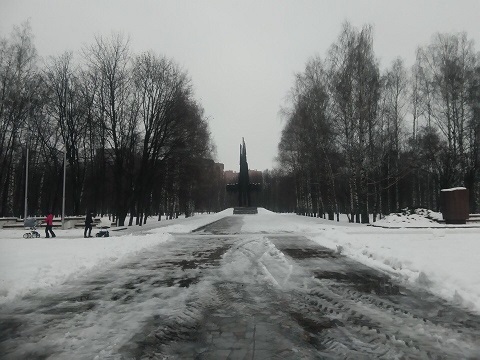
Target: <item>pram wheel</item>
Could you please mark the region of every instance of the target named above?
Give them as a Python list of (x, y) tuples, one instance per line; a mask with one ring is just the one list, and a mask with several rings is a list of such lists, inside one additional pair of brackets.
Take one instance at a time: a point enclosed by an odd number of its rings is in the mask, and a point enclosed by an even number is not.
[(35, 231), (34, 234), (35, 238), (40, 238), (40, 234), (39, 233)]
[(29, 233), (25, 233), (23, 236), (23, 238), (27, 239), (27, 237), (28, 239), (30, 234)]

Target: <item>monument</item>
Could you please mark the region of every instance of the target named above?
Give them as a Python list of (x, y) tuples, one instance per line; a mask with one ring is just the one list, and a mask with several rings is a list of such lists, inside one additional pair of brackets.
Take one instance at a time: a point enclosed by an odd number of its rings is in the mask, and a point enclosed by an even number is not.
[(250, 195), (252, 191), (260, 191), (260, 184), (250, 183), (249, 178), (248, 166), (246, 154), (246, 147), (245, 142), (243, 137), (242, 140), (242, 144), (240, 144), (240, 170), (238, 178), (238, 182), (234, 184), (227, 184), (227, 192), (238, 192), (238, 207), (234, 207), (234, 214), (254, 214), (258, 213), (257, 207), (252, 206), (251, 197)]
[(457, 188), (442, 189), (440, 194), (441, 206), (441, 210), (443, 218), (446, 224), (465, 224), (469, 218), (469, 190), (463, 187), (455, 187)]

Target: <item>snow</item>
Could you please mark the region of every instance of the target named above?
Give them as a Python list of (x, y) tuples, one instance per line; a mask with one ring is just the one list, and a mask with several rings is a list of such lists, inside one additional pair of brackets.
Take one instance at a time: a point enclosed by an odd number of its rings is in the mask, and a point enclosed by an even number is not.
[(441, 189), (442, 192), (456, 191), (459, 190), (466, 190), (466, 188), (464, 187), (453, 187), (455, 188), (451, 188)]
[(474, 311), (480, 312), (480, 269), (479, 256), (480, 250), (479, 229), (443, 229), (435, 228), (419, 230), (405, 228), (398, 230), (371, 228), (363, 228), (356, 231), (339, 228), (327, 230), (324, 234), (312, 235), (312, 240), (324, 246), (334, 249), (341, 249), (343, 254), (369, 266), (382, 270), (411, 285), (425, 288), (441, 297)]
[[(340, 222), (288, 214), (276, 214), (260, 208), (258, 215), (244, 215), (242, 231), (245, 235), (242, 245), (246, 250), (250, 246), (262, 246), (262, 254), (258, 262), (264, 265), (265, 277), (275, 285), (282, 286), (289, 277), (292, 269), (289, 260), (268, 241), (262, 241), (264, 234), (272, 233), (285, 234), (301, 234), (319, 244), (338, 251), (367, 265), (388, 273), (400, 281), (415, 287), (422, 287), (458, 305), (480, 313), (480, 227), (457, 226), (452, 227), (432, 221), (438, 214), (424, 210), (409, 214), (392, 215), (375, 223), (384, 227), (367, 226), (347, 223), (344, 216)], [(83, 238), (83, 229), (56, 230), (57, 238), (45, 239), (42, 230), (40, 239), (22, 239), (23, 230), (0, 230), (0, 303), (12, 300), (17, 296), (25, 295), (31, 290), (41, 288), (54, 291), (55, 286), (76, 278), (96, 268), (107, 267), (140, 253), (155, 245), (175, 241), (175, 233), (189, 233), (194, 229), (232, 214), (232, 208), (219, 213), (207, 215), (196, 215), (191, 218), (157, 222), (152, 220), (142, 227), (135, 226), (119, 231), (110, 230), (111, 238)], [(227, 252), (224, 257), (226, 264), (221, 271), (230, 276), (241, 277), (248, 282), (248, 259)], [(175, 307), (174, 302), (165, 301), (162, 306)]]
[[(441, 213), (425, 209), (417, 209), (413, 210), (405, 209), (400, 213), (393, 213), (373, 223), (374, 226), (388, 227), (392, 228), (393, 227), (397, 228), (400, 227), (425, 227), (423, 228), (436, 227), (443, 228), (447, 225), (437, 222), (443, 219), (443, 217)], [(451, 227), (449, 225), (446, 227)]]
[(91, 269), (96, 266), (104, 266), (119, 260), (127, 254), (136, 253), (143, 248), (171, 240), (174, 236), (167, 234), (160, 236), (137, 236), (131, 235), (127, 236), (104, 238), (72, 238), (68, 239), (60, 238), (60, 231), (56, 231), (57, 238), (31, 239), (2, 238), (0, 244), (1, 251), (0, 262), (1, 279), (0, 284), (0, 299), (12, 297), (23, 294), (27, 291), (39, 287), (46, 287), (55, 285), (75, 276), (79, 272)]
[[(223, 217), (231, 213), (231, 209), (212, 215), (198, 215), (188, 219), (165, 220), (160, 222), (152, 221), (141, 227), (134, 226), (124, 231), (110, 231), (110, 237), (106, 238), (102, 237), (83, 238), (83, 229), (54, 230), (57, 236), (53, 238), (45, 238), (43, 229), (39, 229), (42, 238), (24, 239), (23, 235), (27, 230), (8, 230), (0, 229), (0, 303), (10, 300), (19, 295), (23, 295), (33, 289), (51, 287), (77, 277), (83, 273), (96, 267), (107, 266), (120, 261), (128, 256), (134, 255), (146, 248), (173, 240), (171, 233), (187, 233), (210, 222)], [(98, 230), (94, 229), (92, 235)]]

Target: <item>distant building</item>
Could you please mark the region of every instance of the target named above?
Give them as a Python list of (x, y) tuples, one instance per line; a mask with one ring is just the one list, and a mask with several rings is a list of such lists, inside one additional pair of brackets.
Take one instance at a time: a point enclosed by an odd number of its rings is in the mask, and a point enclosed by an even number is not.
[[(233, 184), (238, 182), (238, 179), (239, 173), (235, 171), (231, 170), (226, 170), (225, 172), (224, 170), (224, 175), (226, 184)], [(262, 171), (254, 170), (250, 170), (250, 168), (248, 172), (249, 174), (249, 181), (252, 183), (262, 183), (263, 174)]]
[(215, 169), (216, 173), (220, 173), (224, 172), (224, 164), (222, 163), (215, 163)]
[(230, 184), (237, 183), (238, 181), (238, 172), (236, 172), (231, 170), (228, 170), (224, 171), (224, 176), (226, 184)]
[(254, 170), (249, 170), (249, 179), (251, 183), (260, 183), (260, 185), (263, 181), (263, 175), (262, 171)]

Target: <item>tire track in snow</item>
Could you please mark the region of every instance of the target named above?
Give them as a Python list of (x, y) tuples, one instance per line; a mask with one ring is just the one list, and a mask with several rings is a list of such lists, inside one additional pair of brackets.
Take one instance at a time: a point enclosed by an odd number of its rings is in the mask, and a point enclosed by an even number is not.
[[(5, 304), (0, 311), (0, 353), (4, 359), (49, 358), (112, 358), (127, 344), (135, 344), (131, 334), (142, 337), (141, 331), (146, 323), (164, 318), (175, 319), (174, 323), (181, 324), (179, 333), (173, 327), (164, 329), (167, 338), (178, 338), (200, 314), (201, 302), (192, 301), (191, 297), (199, 297), (194, 288), (210, 270), (218, 265), (218, 261), (233, 243), (232, 239), (224, 239), (203, 237), (201, 241), (197, 238), (180, 238), (173, 242), (148, 249), (120, 265), (87, 274), (83, 278), (71, 283), (67, 283), (51, 290), (41, 290), (10, 304)], [(168, 314), (162, 310), (169, 308)]]
[[(161, 355), (173, 358), (236, 358), (283, 358), (287, 359), (310, 358), (382, 359), (403, 358), (413, 359), (436, 358), (462, 358), (475, 357), (479, 350), (477, 319), (428, 294), (419, 293), (406, 289), (392, 281), (389, 277), (343, 257), (304, 238), (295, 236), (255, 236), (250, 234), (248, 238), (238, 240), (224, 256), (223, 265), (218, 271), (226, 271), (223, 282), (213, 284), (210, 296), (211, 305), (199, 312), (192, 331), (188, 335), (176, 341), (167, 342)], [(224, 227), (216, 233), (228, 233)]]
[[(309, 344), (304, 343), (303, 330), (285, 310), (283, 292), (278, 280), (281, 274), (277, 271), (288, 265), (274, 255), (282, 255), (265, 237), (256, 235), (243, 237), (238, 237), (234, 245), (224, 254), (221, 267), (212, 270), (214, 279), (208, 299), (201, 300), (204, 304), (203, 314), (188, 328), (179, 323), (174, 326), (179, 331), (187, 330), (184, 337), (177, 338), (173, 341), (163, 336), (157, 338), (158, 342), (141, 353), (136, 353), (136, 358), (149, 358), (184, 359), (188, 358), (209, 359), (260, 359), (281, 358), (285, 359), (314, 358), (320, 353)], [(277, 296), (277, 292), (283, 296)]]
[[(411, 359), (438, 358), (473, 358), (480, 353), (480, 318), (454, 307), (425, 292), (405, 288), (385, 275), (354, 262), (301, 237), (293, 236), (241, 234), (241, 217), (229, 217), (191, 235), (178, 236), (176, 242), (143, 252), (122, 265), (94, 273), (80, 281), (55, 288), (56, 293), (42, 291), (0, 308), (0, 353), (5, 358), (89, 358), (108, 359), (131, 358), (228, 358), (338, 359), (404, 358)], [(209, 232), (226, 236), (208, 236)]]
[[(411, 358), (453, 358), (476, 357), (480, 352), (480, 318), (453, 306), (420, 289), (411, 290), (396, 283), (386, 275), (341, 256), (302, 237), (277, 237), (271, 236), (270, 239), (301, 268), (308, 274), (313, 275), (308, 284), (308, 291), (303, 292), (304, 301), (299, 303), (305, 308), (298, 311), (307, 319), (301, 319), (317, 342), (320, 349), (326, 346), (331, 351), (336, 351), (352, 357), (371, 356), (383, 358), (390, 358), (396, 356)], [(330, 319), (336, 325), (327, 330), (322, 326), (310, 326), (316, 317)], [(312, 317), (313, 312), (311, 308), (316, 308), (317, 315)], [(467, 318), (470, 326), (464, 326)]]

